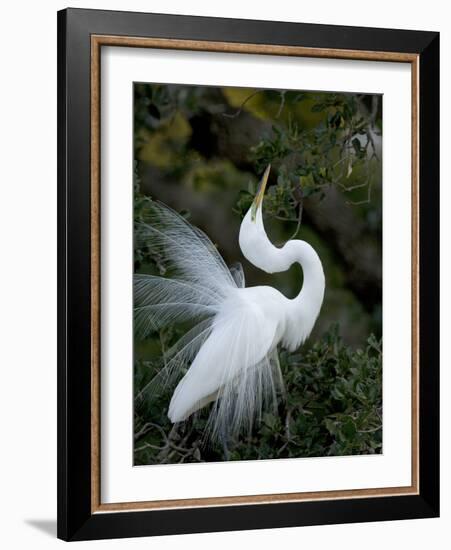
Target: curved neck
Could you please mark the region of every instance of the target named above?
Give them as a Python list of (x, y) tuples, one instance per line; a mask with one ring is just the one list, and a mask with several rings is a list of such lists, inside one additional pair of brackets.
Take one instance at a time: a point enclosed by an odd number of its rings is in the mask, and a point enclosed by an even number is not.
[(299, 263), (303, 271), (303, 284), (299, 293), (292, 301), (296, 303), (308, 301), (311, 306), (318, 308), (318, 313), (323, 300), (325, 287), (325, 278), (321, 262), (319, 256), (311, 245), (304, 241), (298, 240), (293, 240), (286, 243), (284, 247), (280, 249), (278, 253), (281, 270), (287, 270), (294, 263)]
[(318, 255), (312, 246), (306, 242), (301, 240), (294, 240), (288, 241), (281, 249), (274, 246), (266, 236), (254, 241), (252, 249), (247, 250), (245, 255), (250, 262), (258, 268), (268, 273), (274, 273), (287, 271), (294, 263), (299, 263), (303, 271), (303, 285), (298, 295), (291, 301), (297, 304), (302, 300), (308, 301), (311, 306), (318, 309), (318, 313), (323, 299), (325, 286), (325, 279), (321, 261)]
[(294, 263), (299, 263), (303, 271), (303, 285), (298, 295), (287, 302), (289, 304), (286, 313), (288, 320), (284, 343), (289, 350), (294, 351), (310, 335), (321, 308), (324, 296), (325, 286), (325, 277), (320, 259), (313, 247), (304, 241), (298, 240), (288, 241), (283, 248), (274, 250), (273, 255), (278, 257), (277, 261), (281, 271), (285, 271)]
[(265, 231), (263, 221), (261, 208), (257, 211), (255, 221), (252, 221), (251, 212), (247, 213), (241, 225), (239, 239), (240, 247), (244, 255), (252, 264), (268, 273), (282, 272), (288, 270), (293, 263), (298, 263), (302, 266), (304, 280), (302, 288), (298, 296), (291, 301), (296, 309), (301, 301), (310, 306), (311, 311), (319, 313), (324, 294), (325, 280), (322, 265), (318, 255), (311, 245), (301, 240), (290, 240), (282, 248), (278, 248), (272, 244)]

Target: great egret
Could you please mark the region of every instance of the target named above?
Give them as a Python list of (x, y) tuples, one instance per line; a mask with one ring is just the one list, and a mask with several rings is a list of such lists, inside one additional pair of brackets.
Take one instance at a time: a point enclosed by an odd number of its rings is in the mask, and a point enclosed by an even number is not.
[(244, 257), (258, 268), (268, 273), (283, 272), (297, 261), (303, 269), (303, 287), (295, 298), (289, 299), (271, 286), (246, 287), (241, 264), (229, 269), (213, 244), (205, 234), (163, 204), (153, 202), (149, 218), (139, 226), (138, 238), (150, 244), (161, 266), (169, 270), (170, 277), (139, 274), (134, 279), (136, 328), (140, 335), (185, 321), (197, 322), (173, 347), (164, 353), (165, 365), (150, 385), (155, 389), (160, 384), (170, 383), (181, 377), (170, 401), (168, 415), (173, 424), (183, 421), (213, 401), (208, 427), (211, 437), (236, 433), (244, 427), (250, 428), (265, 408), (277, 405), (276, 392), (284, 387), (276, 349), (279, 344), (289, 350), (295, 350), (309, 335), (319, 314), (325, 290), (325, 279), (320, 259), (310, 244), (301, 240), (290, 240), (281, 248), (274, 247), (265, 232), (262, 215), (262, 203), (270, 169), (269, 165), (263, 176), (256, 196), (240, 227), (239, 244)]

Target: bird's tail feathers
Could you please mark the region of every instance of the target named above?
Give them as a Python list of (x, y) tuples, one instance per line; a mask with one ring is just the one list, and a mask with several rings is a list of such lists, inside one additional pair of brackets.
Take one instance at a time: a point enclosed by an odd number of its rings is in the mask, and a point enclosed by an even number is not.
[(273, 350), (258, 363), (241, 371), (237, 377), (221, 386), (218, 392), (217, 398), (212, 407), (207, 426), (207, 437), (212, 440), (217, 440), (225, 443), (236, 438), (241, 434), (249, 436), (255, 426), (262, 425), (264, 411), (278, 415), (278, 394), (283, 395), (283, 381), (278, 358), (277, 350)]
[(160, 364), (157, 373), (140, 391), (135, 398), (138, 403), (151, 402), (156, 399), (170, 388), (172, 389), (176, 381), (182, 377), (188, 371), (189, 367), (200, 349), (210, 334), (212, 329), (212, 319), (208, 318), (199, 322), (189, 330), (174, 344), (166, 350), (163, 350)]

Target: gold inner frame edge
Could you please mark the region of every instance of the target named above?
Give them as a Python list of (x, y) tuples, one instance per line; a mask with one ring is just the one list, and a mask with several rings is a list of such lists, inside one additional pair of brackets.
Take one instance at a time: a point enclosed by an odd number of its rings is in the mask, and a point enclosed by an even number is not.
[[(419, 56), (415, 54), (395, 52), (385, 52), (257, 44), (102, 35), (91, 35), (91, 85), (90, 98), (91, 114), (91, 164), (90, 168), (91, 182), (91, 513), (102, 513), (139, 510), (160, 510), (164, 509), (297, 502), (411, 495), (419, 495), (419, 249)], [(130, 47), (269, 55), (379, 61), (384, 62), (402, 62), (411, 64), (411, 121), (412, 125), (411, 148), (412, 179), (411, 196), (412, 220), (411, 228), (412, 234), (411, 266), (412, 282), (411, 302), (412, 306), (412, 386), (411, 390), (412, 414), (411, 428), (412, 432), (412, 477), (410, 486), (307, 492), (162, 500), (135, 502), (101, 503), (100, 477), (100, 197), (101, 193), (100, 156), (100, 86), (101, 78), (100, 55), (102, 46)]]

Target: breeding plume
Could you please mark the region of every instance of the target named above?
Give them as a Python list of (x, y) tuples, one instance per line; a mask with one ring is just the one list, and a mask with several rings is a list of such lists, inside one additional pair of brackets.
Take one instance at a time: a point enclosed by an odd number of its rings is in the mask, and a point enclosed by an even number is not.
[(324, 296), (325, 280), (321, 262), (313, 247), (303, 240), (290, 240), (281, 248), (273, 246), (265, 231), (262, 214), (262, 204), (270, 166), (263, 175), (256, 197), (240, 226), (239, 244), (244, 257), (256, 267), (268, 273), (287, 271), (293, 263), (299, 263), (303, 271), (303, 285), (298, 295), (291, 300), (270, 286), (246, 287), (241, 265), (228, 268), (215, 246), (205, 234), (171, 209), (160, 203), (153, 203), (148, 219), (138, 227), (138, 239), (145, 239), (167, 276), (136, 275), (134, 281), (136, 329), (143, 337), (150, 332), (189, 321), (191, 327), (172, 348), (164, 352), (164, 366), (147, 390), (154, 393), (160, 386), (178, 382), (168, 408), (169, 419), (174, 423), (184, 421), (194, 413), (212, 403), (208, 426), (210, 436), (235, 433), (244, 428), (249, 430), (266, 408), (277, 406), (277, 393), (284, 388), (277, 353), (278, 344), (291, 351), (299, 347), (310, 334), (319, 313)]

